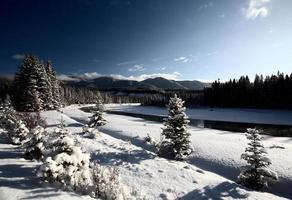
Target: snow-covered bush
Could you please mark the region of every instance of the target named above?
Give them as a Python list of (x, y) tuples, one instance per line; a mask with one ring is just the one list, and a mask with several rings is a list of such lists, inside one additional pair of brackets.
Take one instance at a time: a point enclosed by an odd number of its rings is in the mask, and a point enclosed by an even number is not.
[(14, 131), (14, 130), (16, 127), (16, 122), (18, 121), (19, 117), (17, 114), (15, 110), (14, 110), (10, 107), (2, 107), (0, 114), (0, 126), (8, 132)]
[(38, 160), (42, 160), (44, 156), (45, 147), (45, 143), (46, 139), (45, 140), (46, 133), (45, 129), (43, 127), (39, 126), (38, 126), (32, 130), (29, 135), (27, 141), (24, 145), (25, 149), (25, 152), (24, 157), (27, 159), (33, 160), (34, 159)]
[(91, 182), (90, 171), (89, 167), (90, 155), (82, 151), (80, 147), (76, 145), (73, 139), (65, 135), (63, 135), (53, 142), (53, 147), (48, 155), (45, 159), (43, 164), (40, 168), (38, 175), (43, 178), (46, 182), (53, 183), (62, 187), (62, 188), (81, 193), (86, 193)]
[(22, 120), (18, 120), (20, 121), (17, 121), (15, 125), (15, 129), (13, 130), (9, 130), (8, 135), (10, 139), (13, 144), (22, 144), (23, 141), (24, 143), (27, 138), (29, 133), (29, 129), (28, 129), (25, 124)]
[(248, 129), (247, 131), (246, 138), (251, 141), (248, 143), (248, 147), (245, 149), (245, 153), (241, 154), (241, 158), (247, 161), (248, 165), (244, 167), (240, 174), (238, 178), (239, 183), (244, 185), (253, 189), (259, 190), (263, 187), (267, 187), (269, 181), (275, 181), (278, 179), (277, 174), (269, 169), (268, 170), (268, 166), (271, 164), (271, 160), (266, 156), (267, 153), (262, 143), (261, 142), (261, 138), (258, 130), (254, 129)]
[(168, 107), (169, 114), (167, 119), (165, 120), (162, 135), (164, 138), (159, 147), (158, 154), (163, 157), (180, 160), (186, 157), (191, 154), (192, 150), (190, 146), (190, 138), (189, 140), (190, 135), (187, 131), (187, 126), (189, 122), (187, 115), (185, 113), (184, 101), (176, 96), (170, 99)]
[(106, 121), (103, 116), (104, 112), (104, 108), (101, 100), (100, 97), (97, 101), (95, 108), (95, 110), (93, 116), (91, 117), (89, 122), (88, 125), (89, 128), (98, 128), (96, 127), (102, 126), (106, 124)]
[(101, 166), (97, 163), (93, 163), (91, 167), (92, 173), (92, 179), (91, 196), (96, 198), (100, 198), (106, 200), (124, 200), (131, 199), (128, 191), (120, 182), (119, 172), (117, 168), (109, 167), (103, 167)]
[(88, 187), (91, 183), (91, 175), (89, 166), (90, 160), (90, 155), (82, 151), (81, 147), (77, 146), (74, 140), (69, 136), (71, 135), (70, 131), (66, 129), (63, 119), (60, 124), (54, 131), (51, 135), (50, 142), (46, 145), (46, 149), (44, 152), (44, 162), (40, 167), (38, 175), (43, 178), (44, 181), (57, 185), (65, 189), (82, 193), (87, 193)]

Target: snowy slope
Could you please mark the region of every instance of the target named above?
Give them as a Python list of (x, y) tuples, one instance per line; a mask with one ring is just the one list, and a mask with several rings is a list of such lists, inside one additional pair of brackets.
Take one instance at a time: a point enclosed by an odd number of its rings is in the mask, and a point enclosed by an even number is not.
[[(292, 111), (267, 110), (249, 109), (243, 109), (215, 108), (211, 109), (207, 108), (191, 108), (186, 110), (186, 112), (190, 119), (210, 120), (219, 121), (233, 122), (256, 123), (262, 124), (283, 125), (292, 125)], [(151, 115), (158, 116), (166, 116), (167, 112), (166, 108), (161, 107), (147, 106), (141, 106), (138, 104), (107, 104), (106, 107), (109, 110), (130, 113)]]
[[(86, 138), (79, 134), (82, 129), (83, 124), (87, 122), (90, 114), (80, 110), (75, 105), (63, 108), (63, 113), (55, 111), (48, 111), (41, 113), (48, 123), (48, 129), (54, 129), (62, 117), (69, 128), (73, 133), (72, 137), (87, 151), (91, 153), (92, 159), (99, 160), (101, 164), (118, 167), (121, 175), (121, 182), (128, 186), (130, 190), (140, 196), (144, 196), (148, 199), (182, 199), (186, 200), (203, 199), (284, 199), (277, 195), (281, 191), (281, 196), (292, 197), (287, 188), (287, 184), (282, 184), (282, 191), (275, 184), (273, 193), (250, 191), (238, 185), (233, 181), (239, 167), (242, 163), (239, 158), (246, 142), (244, 135), (236, 133), (194, 128), (190, 130), (192, 134), (192, 140), (196, 153), (193, 158), (186, 162), (172, 161), (157, 157), (153, 152), (152, 148), (141, 141), (148, 133), (154, 138), (158, 138), (161, 130), (161, 124), (137, 118), (118, 115), (105, 114), (108, 124), (101, 129), (102, 133), (99, 138), (95, 139)], [(21, 158), (21, 149), (13, 145), (9, 145), (1, 136), (0, 145), (0, 200), (19, 199), (58, 199), (62, 200), (73, 199), (89, 199), (89, 197), (63, 192), (41, 184), (34, 174), (40, 163), (28, 161)], [(290, 179), (291, 172), (289, 158), (289, 150), (291, 153), (291, 140), (287, 138), (278, 138), (266, 137), (264, 144), (269, 147), (268, 152), (273, 161), (273, 168), (283, 177)]]
[[(205, 129), (191, 128), (192, 138), (192, 142), (196, 153), (187, 163), (174, 161), (170, 161), (156, 157), (152, 151), (153, 149), (141, 141), (148, 133), (154, 138), (158, 139), (161, 131), (161, 124), (154, 122), (146, 121), (142, 119), (117, 115), (107, 114), (106, 117), (108, 124), (101, 129), (102, 133), (100, 139), (96, 140), (88, 139), (76, 134), (76, 138), (88, 151), (93, 153), (94, 158), (100, 160), (102, 164), (118, 166), (121, 171), (122, 181), (128, 185), (133, 190), (141, 190), (150, 199), (164, 199), (164, 195), (170, 199), (174, 199), (178, 197), (184, 197), (181, 199), (212, 198), (236, 198), (263, 199), (268, 198), (274, 199), (278, 197), (268, 193), (263, 193), (248, 191), (240, 187), (232, 181), (236, 179), (239, 167), (244, 164), (240, 159), (240, 155), (243, 151), (247, 142), (243, 134)], [(269, 147), (268, 152), (271, 158), (274, 162), (272, 168), (279, 173), (280, 177), (291, 181), (291, 159), (288, 158), (292, 148), (290, 138), (278, 138), (266, 137), (264, 141), (265, 146)], [(89, 114), (77, 109), (77, 106), (71, 106), (63, 109), (63, 115), (70, 119), (68, 124), (71, 129), (76, 132), (80, 132), (82, 124), (87, 121)], [(289, 190), (290, 185), (282, 181), (280, 184), (275, 185), (271, 192), (288, 197), (292, 196)], [(55, 118), (57, 114), (48, 113), (43, 113), (48, 119)]]

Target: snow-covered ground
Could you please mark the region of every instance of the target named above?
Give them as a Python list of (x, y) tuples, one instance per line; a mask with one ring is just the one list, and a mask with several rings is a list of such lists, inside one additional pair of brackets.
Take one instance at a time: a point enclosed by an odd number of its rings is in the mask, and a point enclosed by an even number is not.
[[(219, 121), (232, 122), (255, 123), (261, 124), (282, 125), (292, 125), (292, 111), (267, 110), (259, 109), (220, 108), (190, 108), (186, 110), (186, 112), (190, 119), (208, 120)], [(106, 107), (108, 110), (129, 113), (142, 114), (158, 116), (166, 116), (167, 112), (166, 108), (162, 107), (146, 106), (140, 106), (140, 104), (107, 104)]]
[(19, 147), (14, 145), (7, 144), (7, 139), (0, 134), (0, 200), (8, 200), (31, 199), (40, 200), (44, 199), (55, 200), (70, 200), (85, 199), (89, 200), (90, 198), (85, 196), (81, 197), (73, 193), (66, 192), (55, 189), (55, 188), (43, 185), (36, 176), (35, 173), (39, 166), (39, 162), (28, 161), (22, 158), (22, 151)]
[[(79, 106), (73, 105), (62, 109), (63, 113), (55, 111), (48, 111), (41, 114), (48, 121), (49, 129), (53, 129), (59, 122), (62, 115), (70, 130), (74, 133), (73, 136), (85, 150), (91, 153), (92, 159), (98, 159), (102, 165), (116, 166), (120, 169), (121, 180), (130, 190), (139, 192), (148, 199), (175, 199), (180, 198), (185, 200), (204, 199), (281, 199), (281, 197), (292, 198), (291, 186), (292, 174), (292, 160), (290, 155), (292, 148), (292, 138), (265, 136), (263, 143), (267, 147), (268, 153), (273, 163), (271, 168), (277, 172), (280, 177), (280, 183), (275, 184), (268, 192), (259, 192), (251, 191), (239, 186), (235, 182), (239, 169), (244, 163), (239, 159), (246, 145), (247, 141), (244, 134), (190, 127), (191, 138), (195, 153), (190, 159), (185, 162), (167, 160), (156, 156), (152, 147), (142, 142), (143, 138), (148, 134), (155, 139), (159, 139), (162, 127), (161, 123), (149, 121), (140, 118), (109, 114), (104, 115), (108, 122), (101, 130), (100, 138), (94, 139), (86, 138), (79, 134), (82, 130), (82, 126), (87, 122), (90, 114), (79, 110)], [(51, 188), (43, 188), (33, 176), (33, 170), (39, 163), (22, 160), (19, 150), (15, 146), (5, 144), (1, 139), (0, 146), (1, 155), (0, 160), (0, 199), (30, 199), (33, 195), (40, 199), (46, 195), (51, 198), (73, 199), (72, 193), (61, 192)], [(18, 193), (18, 198), (12, 195)], [(24, 181), (18, 183), (18, 180)]]

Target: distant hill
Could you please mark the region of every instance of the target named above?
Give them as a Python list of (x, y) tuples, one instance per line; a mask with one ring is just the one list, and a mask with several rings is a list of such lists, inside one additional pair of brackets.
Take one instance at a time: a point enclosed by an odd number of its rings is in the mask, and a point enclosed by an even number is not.
[(100, 77), (93, 79), (77, 79), (77, 77), (72, 77), (76, 81), (63, 81), (64, 83), (78, 86), (82, 86), (100, 89), (103, 90), (119, 89), (124, 90), (152, 90), (156, 91), (163, 90), (203, 90), (204, 88), (209, 86), (209, 84), (198, 81), (180, 81), (170, 80), (160, 77), (154, 78), (150, 78), (142, 81), (128, 80), (116, 79), (112, 77)]
[(160, 77), (156, 77), (158, 78), (153, 78), (147, 79), (143, 81), (142, 82), (142, 83), (146, 83), (152, 85), (153, 85), (158, 88), (163, 89), (175, 89), (175, 90), (179, 89), (184, 90), (184, 89), (188, 89), (189, 88), (185, 87), (176, 81), (172, 80), (170, 80)]

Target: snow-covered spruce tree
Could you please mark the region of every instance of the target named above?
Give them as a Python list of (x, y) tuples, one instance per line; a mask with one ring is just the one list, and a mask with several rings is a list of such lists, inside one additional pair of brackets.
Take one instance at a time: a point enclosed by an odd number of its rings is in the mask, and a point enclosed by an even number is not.
[(267, 187), (269, 181), (276, 181), (278, 178), (276, 173), (268, 169), (268, 167), (271, 163), (271, 161), (266, 155), (267, 153), (262, 143), (261, 142), (261, 138), (258, 130), (254, 129), (247, 129), (246, 137), (250, 141), (247, 148), (245, 149), (245, 153), (241, 154), (241, 158), (247, 161), (248, 165), (244, 167), (240, 174), (238, 178), (238, 182), (243, 185), (250, 188), (258, 190), (264, 187)]
[(86, 136), (90, 138), (94, 138), (98, 136), (99, 133), (97, 129), (100, 126), (102, 126), (106, 124), (106, 121), (103, 116), (104, 112), (104, 108), (102, 102), (100, 98), (98, 98), (97, 101), (96, 105), (94, 109), (95, 110), (93, 115), (90, 119), (87, 125), (83, 127), (83, 132), (84, 136)]
[(190, 146), (190, 138), (189, 140), (190, 135), (187, 131), (187, 126), (189, 122), (187, 115), (185, 113), (184, 101), (182, 99), (178, 98), (176, 93), (174, 97), (170, 98), (168, 106), (168, 110), (169, 112), (168, 117), (164, 123), (164, 126), (162, 134), (164, 138), (160, 145), (158, 149), (158, 155), (168, 158), (180, 160), (186, 157), (191, 154), (192, 150)]
[(40, 97), (38, 89), (38, 68), (40, 68), (42, 64), (41, 63), (37, 57), (33, 55), (29, 55), (24, 58), (22, 65), (21, 65), (18, 73), (16, 73), (15, 78), (13, 84), (13, 106), (14, 104), (16, 110), (21, 111), (28, 111), (28, 112), (40, 110), (42, 109), (42, 100)]
[(38, 126), (32, 130), (29, 135), (27, 141), (24, 145), (25, 149), (25, 152), (24, 157), (27, 159), (31, 160), (35, 159), (38, 160), (42, 160), (44, 156), (45, 144), (46, 138), (45, 140), (46, 133), (45, 129), (43, 127), (39, 126)]
[(8, 133), (8, 135), (10, 139), (13, 144), (22, 144), (22, 142), (23, 142), (27, 139), (29, 132), (29, 131), (26, 126), (24, 122), (22, 120), (18, 120), (15, 125), (15, 129), (14, 130), (10, 130)]
[(42, 103), (41, 107), (46, 110), (50, 110), (54, 108), (52, 100), (52, 87), (48, 76), (46, 71), (45, 66), (41, 61), (39, 65), (36, 69), (37, 71), (37, 91), (39, 92), (39, 96), (42, 101)]
[(51, 89), (52, 95), (52, 101), (53, 109), (57, 109), (60, 108), (61, 104), (61, 100), (60, 89), (59, 81), (57, 79), (56, 73), (53, 68), (52, 62), (51, 61), (47, 61), (46, 63), (45, 61), (45, 67), (49, 82), (50, 82)]
[(61, 127), (55, 130), (55, 135), (60, 134), (58, 138), (52, 141), (50, 152), (47, 154), (43, 164), (40, 168), (38, 175), (43, 178), (47, 182), (56, 184), (66, 189), (82, 193), (86, 193), (91, 183), (91, 177), (89, 165), (90, 158), (89, 154), (83, 152), (80, 147), (76, 145), (73, 139), (69, 136), (70, 132), (63, 127)]
[(104, 107), (101, 99), (99, 98), (98, 97), (96, 104), (95, 109), (94, 107), (95, 111), (92, 117), (91, 117), (89, 122), (88, 125), (89, 128), (96, 128), (100, 126), (102, 126), (106, 124), (106, 121), (103, 116), (104, 114)]

